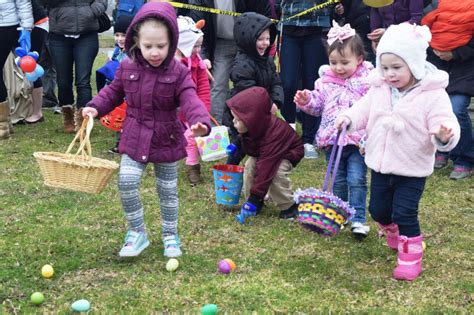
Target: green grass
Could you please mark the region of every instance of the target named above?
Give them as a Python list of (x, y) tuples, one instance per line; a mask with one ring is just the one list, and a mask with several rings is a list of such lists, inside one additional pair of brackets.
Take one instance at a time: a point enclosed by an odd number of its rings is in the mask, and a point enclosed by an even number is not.
[[(193, 188), (188, 185), (182, 162), (179, 171), (179, 187), (180, 205), (179, 230), (183, 245), (184, 255), (176, 272), (170, 273), (165, 270), (166, 259), (162, 255), (160, 215), (154, 184), (152, 166), (148, 167), (141, 185), (142, 200), (145, 207), (145, 220), (152, 244), (139, 258), (125, 260), (117, 257), (126, 228), (116, 186), (116, 174), (102, 195), (94, 195), (58, 190), (44, 186), (38, 166), (32, 155), (36, 151), (65, 151), (73, 136), (61, 133), (61, 117), (46, 111), (44, 124), (17, 126), (11, 139), (0, 143), (0, 313), (70, 313), (70, 303), (83, 297), (91, 302), (93, 313), (140, 313), (161, 312), (198, 313), (203, 304), (216, 303), (223, 313), (347, 313), (473, 313), (474, 286), (473, 281), (473, 179), (457, 182), (448, 180), (449, 169), (441, 170), (429, 178), (420, 207), (420, 218), (427, 245), (424, 260), (424, 273), (413, 283), (391, 280), (391, 273), (397, 257), (376, 235), (375, 225), (371, 222), (372, 232), (364, 242), (357, 242), (346, 229), (335, 238), (324, 238), (303, 229), (297, 223), (278, 220), (275, 206), (267, 206), (261, 215), (240, 226), (233, 218), (239, 209), (222, 209), (215, 205), (211, 163), (203, 164), (204, 184)], [(325, 168), (324, 160), (301, 162), (291, 175), (294, 188), (321, 187)], [(114, 143), (114, 135), (96, 122), (92, 136), (93, 156), (119, 161), (118, 157), (106, 152)], [(231, 258), (237, 263), (237, 271), (228, 275), (217, 273), (217, 262), (224, 258)], [(35, 291), (42, 291), (47, 299), (42, 306), (32, 306), (28, 297)], [(48, 262), (54, 266), (56, 275), (50, 280), (42, 279), (40, 269)], [(102, 64), (105, 58), (102, 54), (95, 65)]]

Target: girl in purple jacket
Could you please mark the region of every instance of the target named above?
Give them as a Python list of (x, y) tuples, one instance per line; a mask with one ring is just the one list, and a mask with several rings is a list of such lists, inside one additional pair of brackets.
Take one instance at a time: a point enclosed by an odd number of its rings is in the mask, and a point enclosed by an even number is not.
[(154, 163), (157, 190), (160, 200), (164, 256), (169, 257), (181, 256), (180, 241), (177, 233), (178, 211), (177, 172), (177, 161), (186, 156), (184, 132), (184, 126), (177, 117), (178, 106), (188, 122), (195, 136), (206, 136), (210, 130), (210, 122), (205, 107), (196, 94), (196, 88), (191, 78), (189, 70), (174, 58), (178, 40), (178, 29), (175, 11), (169, 3), (147, 3), (142, 7), (134, 18), (126, 34), (125, 49), (129, 57), (121, 63), (111, 84), (100, 91), (83, 111), (83, 118), (90, 114), (92, 117), (101, 116), (116, 108), (126, 96), (128, 105), (118, 152), (122, 153), (118, 184), (122, 204), (129, 227), (124, 244), (119, 253), (120, 257), (129, 257), (138, 256), (149, 244), (144, 223), (143, 206), (140, 200), (139, 191), (140, 180), (148, 162)]

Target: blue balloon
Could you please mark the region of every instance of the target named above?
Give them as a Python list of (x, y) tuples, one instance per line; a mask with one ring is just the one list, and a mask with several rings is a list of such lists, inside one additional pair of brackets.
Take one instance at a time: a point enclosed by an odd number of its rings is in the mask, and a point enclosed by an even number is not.
[(38, 78), (43, 76), (44, 74), (44, 68), (39, 64), (37, 64), (37, 65), (34, 72), (37, 74)]
[(27, 54), (32, 57), (37, 61), (39, 57), (39, 56), (38, 52), (34, 51), (30, 52)]
[(23, 57), (27, 55), (27, 54), (26, 50), (20, 47), (17, 47), (15, 50), (15, 54), (19, 57)]

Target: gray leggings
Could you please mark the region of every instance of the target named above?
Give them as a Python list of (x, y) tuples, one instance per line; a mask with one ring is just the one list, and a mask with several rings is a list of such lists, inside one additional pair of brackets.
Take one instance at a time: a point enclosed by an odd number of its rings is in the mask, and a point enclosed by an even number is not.
[[(144, 223), (143, 206), (140, 198), (139, 191), (140, 181), (147, 164), (137, 162), (124, 153), (121, 160), (119, 175), (118, 186), (122, 203), (126, 218), (128, 222), (129, 229), (142, 232), (145, 228)], [(163, 237), (171, 235), (177, 235), (178, 211), (177, 172), (177, 162), (171, 163), (155, 163), (154, 166), (156, 181), (156, 187), (160, 202), (161, 217), (162, 223), (162, 231)]]

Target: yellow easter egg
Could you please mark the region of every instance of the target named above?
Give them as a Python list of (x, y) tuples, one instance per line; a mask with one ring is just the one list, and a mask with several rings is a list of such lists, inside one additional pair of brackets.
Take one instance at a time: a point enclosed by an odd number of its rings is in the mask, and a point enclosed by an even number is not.
[(54, 273), (54, 270), (52, 266), (48, 264), (47, 264), (43, 266), (41, 270), (41, 273), (43, 277), (48, 279), (49, 278), (53, 277)]
[(170, 272), (171, 272), (175, 271), (178, 267), (179, 265), (179, 261), (177, 259), (173, 258), (169, 260), (166, 265), (166, 270)]

